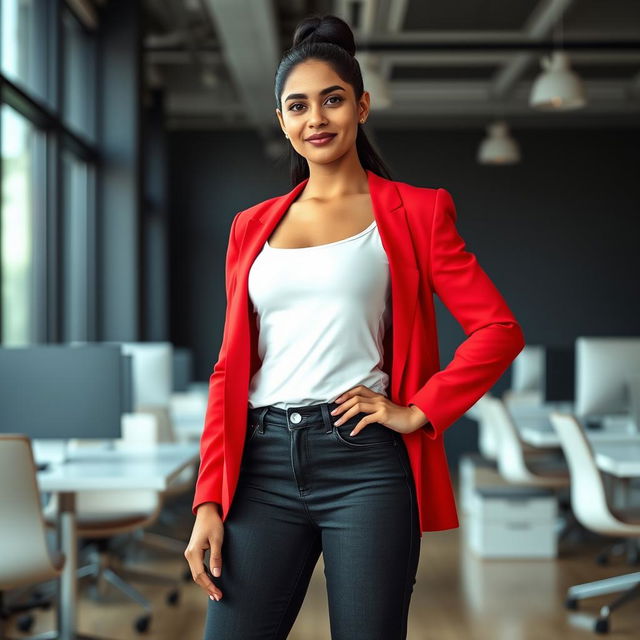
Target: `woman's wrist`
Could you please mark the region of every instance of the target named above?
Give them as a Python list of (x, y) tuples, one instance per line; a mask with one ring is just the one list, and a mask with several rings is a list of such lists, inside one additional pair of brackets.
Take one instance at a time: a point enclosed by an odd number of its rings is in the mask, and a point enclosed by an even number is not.
[(208, 514), (215, 513), (221, 516), (221, 504), (214, 502), (204, 502), (199, 505), (196, 510), (197, 514), (203, 513)]
[(413, 404), (409, 404), (408, 406), (413, 412), (416, 416), (416, 420), (417, 428), (422, 428), (426, 425), (430, 425), (428, 418), (424, 413), (417, 405)]

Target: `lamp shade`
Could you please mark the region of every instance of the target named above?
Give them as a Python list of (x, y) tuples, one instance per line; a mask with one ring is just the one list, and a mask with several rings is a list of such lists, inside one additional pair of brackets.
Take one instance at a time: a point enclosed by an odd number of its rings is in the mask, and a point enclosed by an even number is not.
[(478, 150), (477, 161), (481, 164), (517, 164), (520, 160), (520, 152), (518, 144), (511, 136), (506, 122), (502, 120), (492, 123), (487, 127), (488, 135), (481, 143)]
[(586, 97), (583, 83), (577, 74), (571, 70), (569, 58), (563, 51), (554, 51), (551, 57), (546, 56), (541, 59), (541, 65), (545, 70), (535, 79), (530, 95), (530, 106), (540, 110), (570, 110), (583, 107), (586, 103)]

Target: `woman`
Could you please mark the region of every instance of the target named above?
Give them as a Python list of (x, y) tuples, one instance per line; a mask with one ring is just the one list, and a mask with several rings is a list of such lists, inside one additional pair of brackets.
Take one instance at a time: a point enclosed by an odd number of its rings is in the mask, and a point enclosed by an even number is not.
[[(458, 527), (442, 433), (492, 386), (524, 346), (523, 332), (498, 291), (456, 233), (454, 203), (446, 190), (424, 188), (393, 181), (361, 128), (369, 114), (370, 95), (364, 90), (351, 29), (339, 18), (328, 16), (302, 21), (276, 72), (276, 115), (291, 146), (293, 191), (236, 214), (231, 227), (226, 263), (227, 309), (222, 347), (210, 381), (209, 401), (201, 445), (201, 463), (193, 505), (196, 522), (185, 554), (195, 582), (210, 595), (205, 634), (207, 640), (285, 639), (298, 614), (319, 555), (323, 554), (333, 640), (389, 640), (406, 638), (408, 610), (418, 564), (422, 532)], [(439, 366), (432, 292), (436, 292), (463, 327), (468, 336), (444, 371)]]

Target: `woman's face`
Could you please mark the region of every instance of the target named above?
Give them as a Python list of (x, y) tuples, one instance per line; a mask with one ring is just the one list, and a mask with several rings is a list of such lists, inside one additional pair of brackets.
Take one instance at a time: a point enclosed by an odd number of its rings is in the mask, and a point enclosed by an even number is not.
[[(283, 131), (287, 134), (294, 149), (311, 163), (325, 164), (335, 161), (354, 148), (360, 119), (367, 119), (369, 107), (369, 93), (365, 91), (357, 103), (352, 85), (341, 79), (327, 63), (312, 58), (297, 65), (289, 74), (281, 96), (282, 110), (275, 109)], [(320, 145), (315, 145), (308, 140), (309, 136), (325, 132), (335, 134), (330, 140)]]

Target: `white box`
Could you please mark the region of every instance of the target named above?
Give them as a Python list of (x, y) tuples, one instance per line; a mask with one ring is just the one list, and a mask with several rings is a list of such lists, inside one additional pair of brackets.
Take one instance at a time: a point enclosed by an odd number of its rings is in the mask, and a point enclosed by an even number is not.
[(503, 480), (499, 473), (495, 462), (487, 459), (478, 453), (464, 453), (459, 460), (458, 482), (459, 492), (459, 502), (460, 510), (465, 513), (471, 509), (471, 501), (473, 493), (477, 487), (484, 486), (493, 486), (506, 485), (510, 484)]
[(557, 537), (556, 528), (557, 502), (555, 494), (546, 489), (515, 486), (482, 487), (475, 490), (471, 499), (471, 507), (466, 518), (466, 540), (473, 552), (482, 557), (495, 558), (557, 558)]

